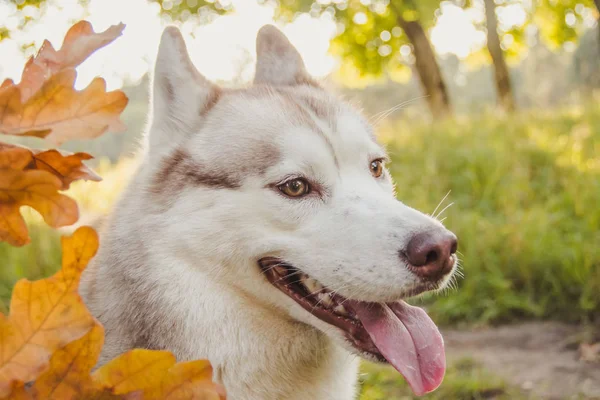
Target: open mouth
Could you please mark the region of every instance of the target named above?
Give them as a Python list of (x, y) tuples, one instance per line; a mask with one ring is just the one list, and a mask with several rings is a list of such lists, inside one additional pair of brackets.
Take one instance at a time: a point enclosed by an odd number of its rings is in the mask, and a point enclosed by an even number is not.
[[(342, 330), (349, 343), (365, 358), (389, 363), (403, 375), (417, 396), (433, 391), (441, 384), (445, 371), (445, 355), (442, 337), (434, 323), (421, 308), (411, 306), (402, 301), (390, 303), (376, 303), (351, 300), (329, 290), (303, 272), (277, 258), (267, 257), (259, 260), (260, 267), (271, 284), (290, 297), (306, 310), (321, 320)], [(411, 290), (407, 297), (437, 288), (437, 284), (429, 283)]]

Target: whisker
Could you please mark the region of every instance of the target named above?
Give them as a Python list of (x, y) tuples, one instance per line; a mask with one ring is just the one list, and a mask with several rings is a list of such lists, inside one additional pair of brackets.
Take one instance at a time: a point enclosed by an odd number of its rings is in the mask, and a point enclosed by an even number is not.
[(445, 207), (435, 216), (433, 217), (437, 219), (438, 219), (439, 216), (450, 207), (455, 204), (454, 203), (453, 201), (452, 203), (450, 203)]
[(446, 194), (440, 201), (436, 207), (431, 214), (431, 215), (435, 215), (436, 213), (436, 212), (440, 206), (449, 195), (451, 192), (451, 190), (449, 190)]
[(382, 120), (386, 118), (393, 113), (404, 106), (409, 104), (415, 101), (428, 97), (428, 95), (422, 95), (424, 96), (419, 96), (415, 98), (404, 101), (388, 109), (378, 113), (371, 117), (369, 121), (371, 124), (376, 125)]
[[(276, 283), (277, 283), (284, 279), (285, 279), (290, 276), (292, 276), (298, 273), (295, 273), (287, 275), (273, 282)], [(302, 279), (292, 282), (289, 282), (289, 284), (293, 284), (298, 283), (302, 281)], [(297, 272), (301, 273), (300, 271)]]

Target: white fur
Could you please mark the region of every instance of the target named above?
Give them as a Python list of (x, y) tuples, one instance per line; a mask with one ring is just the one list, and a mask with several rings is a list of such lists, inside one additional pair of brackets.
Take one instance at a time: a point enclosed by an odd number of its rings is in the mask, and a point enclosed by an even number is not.
[[(224, 385), (231, 400), (270, 399), (354, 399), (358, 360), (338, 330), (310, 314), (270, 284), (259, 271), (257, 260), (267, 255), (281, 257), (342, 296), (369, 301), (389, 301), (401, 299), (418, 281), (397, 256), (413, 234), (441, 224), (396, 200), (390, 175), (375, 179), (368, 168), (372, 159), (386, 156), (375, 140), (368, 124), (353, 109), (310, 84), (298, 53), (274, 27), (267, 27), (259, 35), (257, 84), (278, 87), (258, 96), (244, 90), (223, 95), (212, 109), (201, 115), (216, 87), (207, 81), (193, 68), (178, 30), (169, 28), (162, 37), (154, 78), (153, 113), (148, 150), (138, 172), (115, 209), (101, 243), (100, 252), (84, 276), (81, 291), (90, 308), (106, 328), (106, 342), (100, 364), (137, 345), (172, 350), (179, 360), (209, 358), (214, 368), (214, 379)], [(234, 189), (183, 182), (161, 194), (155, 178), (176, 149), (183, 149), (196, 164), (240, 178), (240, 186)], [(310, 195), (302, 199), (287, 199), (271, 186), (291, 174), (302, 174), (318, 182), (324, 189), (322, 196)], [(326, 108), (328, 118), (317, 116), (319, 110), (300, 104), (300, 108), (286, 107), (286, 96), (297, 99), (312, 99)], [(263, 159), (264, 171), (258, 172), (244, 168)], [(264, 153), (265, 146), (276, 149), (272, 157)], [(308, 114), (314, 125), (301, 122)], [(169, 188), (172, 182), (158, 182)]]

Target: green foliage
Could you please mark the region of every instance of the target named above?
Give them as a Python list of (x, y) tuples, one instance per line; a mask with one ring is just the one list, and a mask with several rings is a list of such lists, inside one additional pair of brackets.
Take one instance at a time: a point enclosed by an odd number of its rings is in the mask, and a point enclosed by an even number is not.
[[(429, 399), (471, 399), (475, 400), (493, 398), (499, 400), (517, 400), (527, 398), (513, 388), (509, 388), (504, 382), (488, 373), (470, 359), (461, 359), (450, 365), (446, 373), (443, 384), (434, 392), (422, 398)], [(401, 375), (391, 367), (369, 363), (362, 363), (360, 380), (361, 388), (360, 400), (416, 399)]]
[(523, 113), (511, 119), (479, 118), (430, 126), (416, 126), (404, 123), (390, 125), (382, 129), (383, 134), (392, 138), (389, 147), (393, 160), (391, 171), (396, 179), (399, 199), (410, 205), (430, 213), (450, 190), (449, 200), (455, 204), (444, 213), (445, 224), (458, 234), (465, 279), (459, 281), (459, 289), (442, 296), (429, 296), (424, 299), (436, 321), (449, 323), (462, 321), (492, 323), (524, 318), (543, 318), (582, 321), (600, 317), (600, 178), (600, 109), (596, 107), (583, 111), (541, 114)]
[[(439, 6), (440, 0), (406, 0), (402, 1), (374, 0), (370, 1), (348, 0), (326, 2), (302, 0), (297, 2), (281, 0), (279, 10), (280, 16), (289, 19), (302, 12), (309, 12), (313, 15), (330, 14), (338, 24), (340, 32), (332, 41), (332, 52), (341, 60), (340, 77), (347, 83), (354, 81), (358, 78), (367, 79), (376, 79), (386, 74), (396, 80), (405, 80), (408, 70), (407, 65), (411, 59), (409, 41), (400, 26), (400, 20), (411, 21), (419, 21), (426, 29), (432, 26), (435, 21), (435, 11)], [(404, 56), (400, 53), (400, 47), (407, 45)]]
[(223, 14), (232, 10), (231, 2), (226, 0), (151, 0), (160, 4), (162, 13), (170, 16), (174, 19), (181, 20), (186, 20), (192, 16), (198, 16), (201, 18), (201, 22), (209, 22), (203, 18)]
[(21, 9), (28, 5), (38, 7), (42, 5), (45, 1), (46, 0), (17, 0), (16, 3), (18, 8)]
[(47, 277), (51, 275), (59, 269), (61, 264), (61, 252), (60, 237), (59, 233), (40, 222), (39, 224), (32, 225), (30, 230), (31, 242), (29, 245), (22, 247), (14, 247), (5, 242), (0, 242), (0, 311), (6, 315), (8, 310), (8, 306), (13, 287), (18, 280), (24, 277), (31, 279), (39, 279)]
[(593, 0), (540, 0), (535, 11), (535, 23), (539, 27), (542, 38), (552, 47), (558, 47), (567, 42), (576, 42), (584, 31), (583, 17), (585, 9), (596, 9)]

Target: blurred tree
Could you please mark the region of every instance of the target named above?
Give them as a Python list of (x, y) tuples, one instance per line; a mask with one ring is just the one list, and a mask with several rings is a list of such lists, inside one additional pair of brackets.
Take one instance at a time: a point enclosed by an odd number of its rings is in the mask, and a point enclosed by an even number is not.
[(599, 39), (600, 37), (600, 0), (539, 0), (534, 10), (534, 22), (539, 28), (542, 39), (552, 47), (557, 47), (565, 45), (565, 43), (576, 43), (581, 36), (586, 30), (586, 19), (595, 16)]
[(230, 1), (226, 0), (150, 0), (159, 3), (163, 12), (175, 19), (180, 20), (185, 20), (192, 16), (197, 16), (202, 20), (206, 18), (211, 18), (216, 15), (223, 14), (232, 10), (232, 5)]
[(494, 69), (495, 83), (497, 94), (497, 99), (498, 103), (505, 111), (510, 112), (514, 111), (515, 105), (510, 76), (508, 68), (505, 59), (498, 30), (498, 19), (496, 13), (496, 4), (495, 0), (484, 0), (487, 30), (487, 48), (491, 57)]
[(332, 40), (332, 52), (339, 56), (342, 63), (341, 72), (356, 78), (374, 78), (386, 74), (394, 80), (406, 76), (407, 64), (413, 63), (431, 112), (434, 118), (443, 118), (453, 114), (447, 89), (426, 30), (434, 24), (435, 11), (439, 6), (439, 0), (309, 0), (279, 0), (280, 15), (289, 19), (298, 13), (308, 12), (312, 15), (330, 14), (338, 24), (339, 34)]

